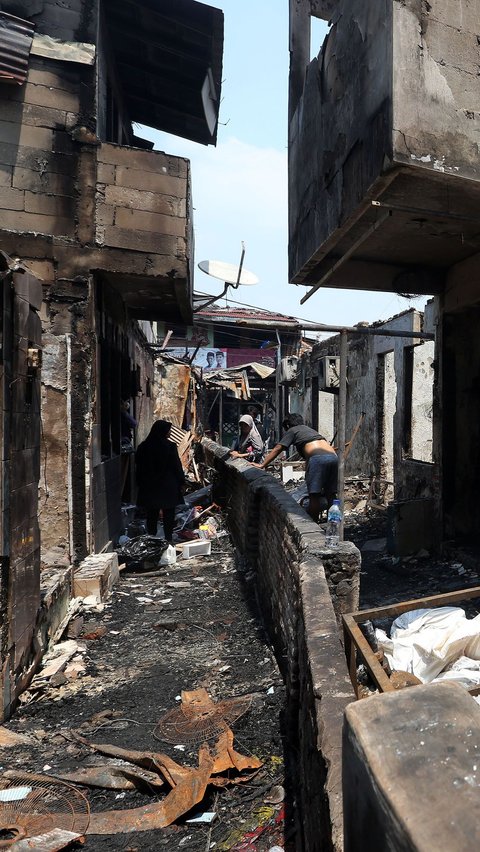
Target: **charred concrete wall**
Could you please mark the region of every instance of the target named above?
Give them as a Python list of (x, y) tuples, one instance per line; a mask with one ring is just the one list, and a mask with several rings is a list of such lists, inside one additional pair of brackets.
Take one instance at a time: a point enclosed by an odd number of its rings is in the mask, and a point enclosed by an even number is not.
[(480, 255), (475, 256), (451, 269), (448, 275), (446, 297), (441, 300), (440, 349), (440, 365), (441, 375), (438, 392), (436, 427), (436, 443), (442, 459), (442, 484), (444, 537), (448, 539), (454, 538), (476, 545), (478, 541), (478, 478), (476, 474), (479, 457), (478, 410), (480, 390), (480, 349), (478, 341), (478, 330), (480, 319), (480, 300), (478, 294), (478, 282), (480, 274)]
[[(100, 369), (98, 341), (107, 326), (98, 324), (99, 292), (107, 288), (92, 271), (104, 267), (134, 275), (147, 269), (158, 275), (153, 256), (148, 264), (138, 242), (134, 247), (127, 238), (131, 230), (121, 228), (120, 216), (127, 210), (129, 191), (132, 209), (141, 216), (138, 185), (149, 182), (151, 191), (143, 193), (147, 211), (157, 198), (153, 186), (156, 170), (169, 181), (163, 170), (165, 155), (150, 155), (150, 168), (142, 172), (148, 152), (136, 152), (117, 146), (99, 146), (94, 131), (87, 129), (95, 125), (95, 74), (92, 66), (30, 56), (26, 85), (1, 87), (0, 155), (1, 215), (0, 228), (2, 247), (24, 261), (43, 281), (42, 321), (45, 340), (45, 365), (42, 398), (43, 433), (40, 514), (44, 566), (80, 561), (92, 547), (101, 547), (121, 530), (120, 500), (127, 473), (118, 446), (115, 460), (103, 459), (99, 436), (101, 409), (98, 383), (109, 383), (112, 377)], [(133, 377), (125, 393), (136, 409), (140, 437), (144, 436), (152, 415), (150, 393), (153, 380), (152, 361), (137, 323), (130, 320), (120, 291), (106, 312), (116, 329), (112, 334), (123, 341), (114, 364), (116, 371), (125, 354), (131, 361), (124, 373), (142, 375), (143, 387), (133, 388)], [(87, 6), (91, 13), (94, 5), (75, 0), (70, 13), (56, 4), (37, 3), (40, 32), (48, 33), (55, 18), (62, 21), (62, 38), (76, 39), (82, 31), (94, 43), (94, 37), (86, 25)], [(110, 178), (113, 192), (124, 194), (106, 223), (105, 199)], [(123, 389), (119, 385), (116, 403), (118, 422)], [(117, 237), (104, 238), (109, 226), (117, 228)], [(172, 268), (165, 259), (160, 253), (162, 272)], [(94, 253), (95, 238), (99, 238), (101, 247)], [(139, 236), (148, 227), (140, 221)], [(166, 185), (164, 199), (174, 190)], [(183, 273), (187, 266), (184, 247)], [(140, 300), (144, 294), (135, 284)], [(187, 204), (183, 182), (183, 202)], [(114, 226), (112, 217), (120, 217)], [(176, 244), (174, 254), (182, 248)]]
[[(341, 0), (336, 5), (330, 31), (317, 57), (304, 70), (302, 95), (291, 94), (297, 104), (289, 123), (289, 271), (291, 280), (342, 222), (351, 214), (374, 181), (383, 171), (385, 159), (391, 160), (392, 84), (392, 35), (393, 17), (392, 0), (378, 0), (374, 3), (366, 3), (362, 0)], [(297, 44), (295, 49), (301, 51), (301, 45)], [(295, 63), (295, 54), (290, 61)]]
[[(398, 337), (358, 335), (352, 334), (349, 341), (347, 376), (347, 441), (364, 414), (346, 462), (346, 477), (374, 481), (374, 493), (390, 499), (409, 499), (433, 496), (436, 484), (435, 470), (433, 462), (433, 403), (435, 342)], [(317, 344), (310, 355), (304, 357), (309, 363), (304, 378), (313, 389), (315, 378), (319, 374), (322, 359), (328, 355), (339, 357), (340, 338), (336, 336)], [(383, 329), (418, 331), (423, 330), (423, 316), (413, 309), (378, 325)], [(322, 397), (329, 395), (330, 401), (337, 398), (335, 391), (321, 394), (317, 409), (318, 421), (327, 437), (336, 434), (335, 408), (332, 404), (325, 406)], [(311, 396), (301, 387), (299, 396), (301, 412), (308, 423), (312, 415)], [(433, 331), (432, 307), (429, 307), (426, 330)]]
[(98, 3), (94, 0), (68, 0), (61, 5), (61, 14), (57, 0), (0, 0), (0, 10), (22, 18), (27, 18), (35, 24), (36, 32), (52, 36), (63, 41), (84, 42), (94, 42), (96, 16), (98, 11)]
[(0, 720), (8, 715), (35, 658), (33, 643), (34, 630), (40, 605), (40, 541), (37, 515), (40, 466), (40, 398), (41, 324), (39, 314), (42, 297), (41, 283), (23, 270), (6, 271), (2, 255), (3, 276), (0, 286), (2, 297), (2, 336), (0, 378), (1, 503), (0, 520), (1, 543), (0, 584)]
[(229, 527), (245, 568), (254, 573), (258, 602), (288, 688), (289, 704), (287, 708), (290, 740), (298, 752), (298, 764), (295, 768), (299, 809), (299, 836), (305, 850), (321, 849), (340, 850), (342, 843), (342, 810), (340, 786), (341, 727), (344, 708), (353, 698), (335, 614), (357, 607), (360, 556), (353, 544), (345, 543), (335, 552), (327, 549), (319, 529), (271, 475), (253, 468), (243, 461), (221, 461), (227, 450), (205, 439), (202, 443), (206, 462), (217, 470), (217, 486), (227, 507)]
[(480, 175), (478, 137), (480, 126), (478, 79), (478, 6), (474, 0), (393, 0), (393, 125), (393, 157), (396, 162), (419, 165), (424, 169), (478, 180)]
[(472, 780), (476, 778), (477, 766), (476, 749), (471, 747), (472, 733), (480, 725), (480, 709), (460, 683), (444, 683), (424, 685), (376, 696), (354, 703), (347, 708), (344, 732), (343, 774), (345, 818), (345, 852), (362, 852), (370, 850), (398, 850), (402, 851), (475, 849), (480, 839), (480, 832), (472, 801)]
[[(301, 39), (294, 41), (291, 59), (289, 143), (289, 279), (300, 284), (342, 237), (342, 228), (349, 229), (369, 210), (371, 198), (378, 198), (402, 170), (402, 178), (392, 190), (393, 203), (410, 205), (415, 195), (415, 207), (449, 209), (450, 199), (445, 186), (456, 184), (464, 198), (455, 200), (456, 205), (470, 204), (467, 181), (480, 179), (478, 136), (480, 120), (477, 78), (478, 56), (478, 9), (474, 0), (383, 0), (371, 4), (356, 0), (339, 0), (331, 17), (332, 26), (318, 56), (311, 63)], [(399, 258), (390, 244), (382, 253), (379, 266), (370, 269), (371, 277), (389, 276), (381, 266)], [(291, 23), (295, 18), (298, 0), (290, 0)], [(412, 228), (404, 228), (402, 238), (412, 237)], [(428, 259), (429, 266), (437, 266), (435, 252)], [(349, 247), (344, 241), (340, 255)], [(439, 292), (422, 288), (416, 292)], [(393, 289), (390, 279), (385, 289)]]

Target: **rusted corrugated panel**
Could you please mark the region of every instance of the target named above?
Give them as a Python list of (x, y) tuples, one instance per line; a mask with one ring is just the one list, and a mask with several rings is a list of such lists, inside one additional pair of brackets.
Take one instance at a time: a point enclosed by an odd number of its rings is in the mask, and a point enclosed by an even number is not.
[(29, 58), (34, 32), (34, 25), (29, 22), (0, 11), (0, 80), (21, 85), (25, 82), (28, 72)]

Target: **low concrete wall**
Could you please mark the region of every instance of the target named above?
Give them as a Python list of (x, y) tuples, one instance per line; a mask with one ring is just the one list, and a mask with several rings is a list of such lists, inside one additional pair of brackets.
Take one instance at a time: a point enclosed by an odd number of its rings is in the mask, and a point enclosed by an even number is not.
[(345, 852), (432, 852), (439, 850), (466, 852), (478, 849), (480, 844), (480, 826), (478, 818), (480, 708), (464, 688), (455, 683), (436, 683), (375, 696), (348, 706), (345, 716), (343, 774), (345, 825)]
[[(205, 439), (203, 449), (206, 463), (217, 470), (215, 498), (226, 506), (231, 535), (247, 569), (254, 572), (258, 602), (287, 686), (289, 739), (297, 756), (297, 764), (294, 769), (296, 802), (298, 806), (298, 848), (312, 852), (342, 849), (341, 750), (341, 731), (344, 708), (354, 697), (339, 636), (338, 613), (358, 608), (359, 551), (349, 542), (334, 550), (326, 548), (323, 534), (304, 511), (270, 474), (252, 467), (242, 460), (223, 461), (227, 450)], [(334, 595), (337, 617), (333, 608), (331, 591)]]

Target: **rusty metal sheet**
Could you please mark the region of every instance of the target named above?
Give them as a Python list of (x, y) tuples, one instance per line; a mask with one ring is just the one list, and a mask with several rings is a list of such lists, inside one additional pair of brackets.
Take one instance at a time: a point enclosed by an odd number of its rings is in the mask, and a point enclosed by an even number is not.
[(215, 761), (212, 770), (212, 774), (220, 773), (234, 768), (241, 772), (247, 769), (259, 769), (263, 764), (261, 760), (253, 755), (247, 756), (242, 755), (234, 750), (233, 745), (234, 736), (232, 730), (228, 728), (220, 737), (215, 747)]
[(215, 756), (210, 752), (209, 747), (205, 745), (200, 748), (198, 768), (184, 770), (184, 777), (171, 791), (163, 801), (135, 809), (98, 813), (91, 816), (88, 834), (110, 834), (127, 833), (153, 830), (165, 827), (173, 823), (176, 819), (203, 800), (215, 760)]
[(28, 72), (29, 58), (34, 32), (34, 25), (27, 21), (0, 11), (0, 80), (21, 85), (25, 82)]
[(156, 768), (172, 788), (169, 794), (160, 802), (134, 809), (99, 813), (91, 815), (88, 834), (107, 834), (126, 833), (152, 830), (166, 827), (203, 800), (208, 784), (220, 787), (248, 781), (255, 773), (232, 779), (218, 774), (235, 768), (240, 772), (253, 769), (258, 770), (263, 762), (254, 756), (245, 756), (236, 752), (233, 747), (233, 733), (229, 728), (222, 733), (212, 751), (206, 743), (200, 746), (198, 768), (182, 767), (170, 758), (160, 753), (134, 751), (115, 747), (108, 744), (98, 744), (87, 741), (78, 734), (73, 735), (76, 740), (104, 754), (123, 758), (142, 765), (148, 764)]
[(200, 688), (195, 690), (181, 692), (182, 704), (166, 712), (159, 721), (154, 732), (155, 738), (173, 743), (180, 744), (197, 742), (201, 743), (220, 736), (224, 732), (228, 730), (228, 726), (242, 716), (249, 709), (251, 702), (251, 695), (246, 695), (214, 702), (205, 688)]
[(158, 788), (164, 786), (164, 782), (157, 773), (127, 765), (106, 764), (101, 766), (85, 767), (75, 772), (64, 774), (59, 774), (55, 776), (61, 780), (86, 786), (117, 790), (131, 790), (148, 787)]
[(105, 743), (93, 743), (75, 732), (70, 732), (70, 736), (76, 741), (81, 743), (102, 754), (116, 758), (119, 758), (150, 770), (156, 769), (161, 772), (167, 782), (173, 787), (188, 776), (189, 770), (179, 765), (165, 754), (146, 751), (128, 750)]
[(181, 428), (184, 419), (192, 372), (189, 365), (180, 363), (172, 363), (160, 358), (155, 361), (158, 391), (154, 412), (155, 417), (164, 419), (172, 422), (173, 426)]

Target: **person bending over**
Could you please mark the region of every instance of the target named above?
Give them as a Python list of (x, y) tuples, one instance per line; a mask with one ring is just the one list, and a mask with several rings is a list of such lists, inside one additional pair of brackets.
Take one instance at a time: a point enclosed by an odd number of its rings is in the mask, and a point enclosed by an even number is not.
[(330, 506), (337, 493), (338, 465), (338, 460), (336, 452), (329, 442), (320, 434), (313, 429), (305, 425), (301, 416), (297, 414), (288, 414), (283, 421), (282, 426), (286, 431), (279, 441), (257, 467), (264, 469), (283, 451), (294, 445), (299, 454), (306, 460), (306, 481), (309, 498), (308, 514), (317, 523), (321, 512)]

